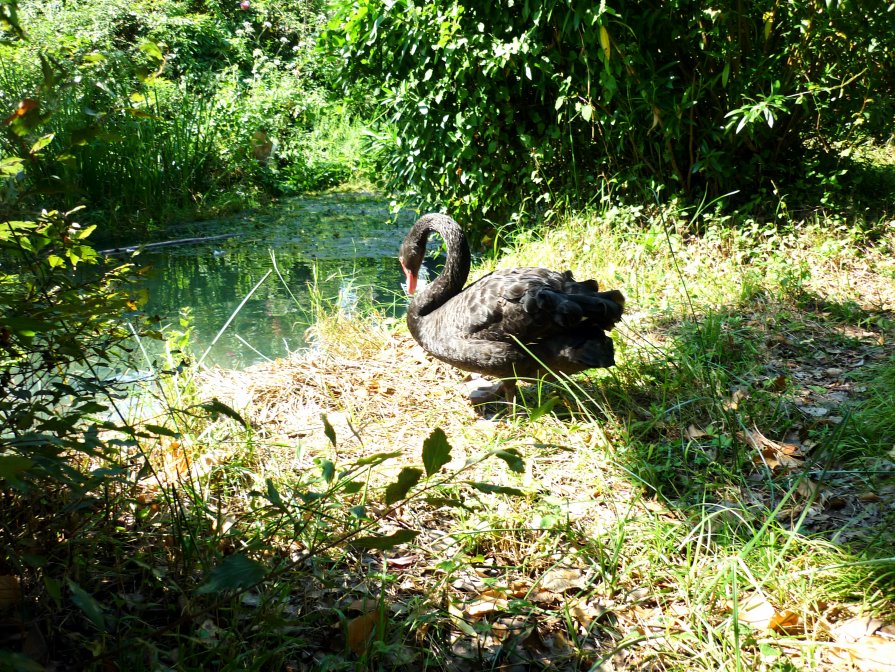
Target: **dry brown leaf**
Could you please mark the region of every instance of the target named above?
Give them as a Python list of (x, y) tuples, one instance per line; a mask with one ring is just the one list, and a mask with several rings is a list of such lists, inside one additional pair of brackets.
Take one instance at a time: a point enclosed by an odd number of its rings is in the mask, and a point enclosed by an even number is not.
[(583, 589), (586, 585), (586, 580), (581, 569), (575, 568), (555, 568), (546, 572), (541, 578), (539, 584), (541, 589), (557, 593), (563, 593), (569, 590), (578, 590)]
[(378, 598), (370, 597), (364, 597), (354, 600), (347, 606), (346, 611), (355, 611), (363, 613), (367, 613), (377, 607), (378, 603)]
[(347, 641), (349, 648), (357, 655), (362, 655), (366, 650), (368, 646), (373, 632), (380, 620), (380, 611), (372, 611), (357, 617), (348, 622), (347, 629), (348, 630)]
[(791, 635), (802, 634), (804, 631), (804, 624), (799, 615), (791, 611), (787, 610), (782, 613), (775, 613), (768, 625), (768, 629), (772, 630), (781, 634)]
[(704, 431), (692, 424), (687, 427), (684, 433), (684, 438), (691, 440), (695, 440), (709, 435)]
[(779, 466), (794, 467), (801, 465), (803, 461), (801, 449), (793, 443), (780, 443), (769, 439), (756, 428), (752, 430), (745, 430), (737, 435), (759, 453), (753, 459), (753, 463), (758, 464), (764, 463), (769, 469), (774, 469)]
[(883, 621), (869, 616), (859, 616), (837, 623), (829, 630), (836, 642), (830, 651), (836, 659), (848, 662), (864, 672), (895, 672), (895, 636), (889, 633), (895, 632), (895, 627), (885, 625)]
[(21, 600), (21, 592), (20, 583), (18, 577), (11, 575), (2, 575), (0, 578), (0, 609), (5, 609), (15, 606)]
[(725, 401), (723, 405), (726, 410), (737, 410), (740, 402), (744, 400), (748, 397), (748, 393), (742, 389), (736, 389), (729, 400)]
[(477, 619), (487, 614), (505, 610), (508, 606), (508, 602), (505, 598), (497, 596), (491, 597), (484, 597), (474, 601), (466, 605), (464, 611), (465, 615), (472, 619)]
[(851, 642), (855, 642), (863, 638), (874, 634), (884, 626), (884, 622), (878, 619), (867, 616), (857, 616), (837, 623), (829, 630), (837, 641)]
[(593, 604), (577, 598), (574, 598), (568, 602), (569, 612), (572, 616), (585, 630), (589, 629), (592, 623), (606, 613), (606, 609), (598, 605)]
[(408, 555), (410, 556), (390, 557), (386, 558), (387, 566), (390, 568), (406, 568), (412, 565), (419, 557), (415, 555)]
[(821, 484), (807, 477), (800, 479), (796, 487), (796, 493), (800, 496), (806, 499), (811, 499), (816, 498), (822, 488)]
[(746, 623), (756, 630), (764, 630), (768, 629), (772, 620), (777, 614), (773, 606), (761, 595), (756, 593), (749, 596), (739, 604), (738, 620)]

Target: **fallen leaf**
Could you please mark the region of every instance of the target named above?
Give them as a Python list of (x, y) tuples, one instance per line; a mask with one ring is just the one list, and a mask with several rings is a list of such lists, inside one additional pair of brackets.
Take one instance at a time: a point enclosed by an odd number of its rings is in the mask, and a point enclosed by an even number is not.
[(541, 589), (550, 591), (556, 593), (561, 593), (571, 590), (578, 590), (583, 589), (586, 585), (586, 581), (582, 571), (576, 568), (554, 568), (545, 573), (541, 578), (539, 585)]
[(734, 391), (729, 400), (724, 402), (723, 407), (727, 410), (737, 410), (740, 402), (748, 398), (748, 392), (740, 388)]
[(706, 432), (696, 427), (696, 426), (692, 424), (687, 427), (684, 433), (685, 438), (691, 440), (695, 440), (703, 437), (708, 435)]
[(770, 620), (767, 628), (781, 634), (792, 635), (801, 634), (804, 630), (804, 624), (799, 615), (794, 612), (788, 610), (781, 613), (776, 613)]
[(372, 634), (380, 619), (380, 613), (378, 610), (367, 613), (350, 620), (347, 627), (348, 633), (347, 642), (350, 649), (357, 655), (362, 655), (366, 650), (369, 644)]
[(496, 594), (491, 596), (485, 596), (472, 602), (467, 604), (464, 610), (466, 616), (473, 619), (477, 619), (487, 614), (499, 611), (504, 611), (508, 606), (508, 601), (503, 597)]
[(823, 417), (829, 414), (830, 410), (829, 408), (817, 406), (798, 406), (799, 410), (800, 410), (807, 415), (817, 418)]
[(840, 660), (847, 661), (864, 672), (895, 672), (895, 639), (890, 632), (895, 630), (892, 625), (888, 626), (878, 619), (864, 616), (849, 619), (833, 626), (830, 631), (839, 646), (833, 646), (831, 653)]
[(806, 499), (815, 499), (821, 490), (821, 484), (807, 477), (800, 479), (796, 487), (796, 493)]
[(738, 620), (747, 624), (757, 630), (767, 630), (772, 620), (776, 615), (776, 611), (772, 605), (761, 595), (756, 593), (749, 596), (740, 602), (738, 613)]

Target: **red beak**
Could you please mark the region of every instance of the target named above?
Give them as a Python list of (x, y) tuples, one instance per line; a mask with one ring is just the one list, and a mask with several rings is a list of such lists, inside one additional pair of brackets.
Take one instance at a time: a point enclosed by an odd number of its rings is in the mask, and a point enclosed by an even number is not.
[(408, 270), (404, 265), (402, 261), (401, 263), (402, 269), (404, 272), (407, 279), (407, 292), (409, 295), (413, 295), (416, 289), (417, 281), (417, 275)]

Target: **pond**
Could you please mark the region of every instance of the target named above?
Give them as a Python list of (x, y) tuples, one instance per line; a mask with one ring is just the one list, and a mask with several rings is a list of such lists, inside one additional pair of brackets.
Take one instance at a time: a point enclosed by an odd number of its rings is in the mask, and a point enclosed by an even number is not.
[[(403, 312), (406, 302), (402, 288), (403, 275), (396, 258), (399, 245), (416, 216), (404, 210), (395, 218), (381, 199), (365, 193), (342, 194), (286, 199), (274, 209), (177, 227), (171, 230), (170, 239), (204, 238), (209, 240), (147, 249), (136, 257), (136, 264), (144, 268), (145, 312), (162, 317), (162, 324), (180, 330), (179, 312), (186, 308), (191, 326), (191, 349), (197, 357), (210, 348), (203, 362), (230, 368), (242, 368), (262, 360), (284, 357), (307, 346), (304, 333), (313, 320), (314, 303), (351, 309), (359, 299), (369, 299), (388, 313)], [(157, 344), (152, 354), (162, 351)]]

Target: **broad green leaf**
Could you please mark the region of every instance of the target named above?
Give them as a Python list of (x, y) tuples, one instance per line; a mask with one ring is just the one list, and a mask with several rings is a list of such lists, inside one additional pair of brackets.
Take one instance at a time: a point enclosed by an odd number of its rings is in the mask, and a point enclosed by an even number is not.
[(139, 46), (139, 48), (146, 56), (155, 61), (160, 62), (165, 59), (158, 45), (150, 40), (144, 40)]
[(208, 581), (197, 590), (201, 594), (217, 593), (226, 590), (234, 590), (248, 588), (263, 580), (266, 570), (262, 564), (249, 558), (242, 553), (237, 553), (228, 556), (216, 567), (212, 570)]
[(348, 494), (354, 494), (361, 491), (364, 487), (365, 483), (361, 481), (348, 481), (341, 485), (341, 489), (343, 493)]
[(18, 477), (32, 467), (34, 463), (33, 460), (20, 455), (11, 454), (13, 455), (0, 455), (0, 480), (6, 480), (15, 484), (22, 484)]
[(551, 411), (556, 405), (560, 401), (559, 397), (554, 396), (549, 398), (541, 405), (531, 411), (530, 416), (530, 421), (536, 421)]
[(321, 470), (321, 475), (327, 483), (331, 483), (334, 479), (335, 475), (335, 464), (331, 461), (327, 459), (315, 458), (315, 462)]
[(154, 435), (173, 437), (175, 438), (180, 436), (179, 432), (166, 427), (153, 424), (145, 424), (142, 428)]
[(0, 176), (7, 177), (14, 176), (20, 173), (23, 170), (24, 160), (18, 157), (8, 157), (0, 160)]
[(469, 508), (460, 500), (455, 498), (433, 496), (425, 497), (425, 500), (430, 506), (437, 507), (445, 506), (453, 508), (461, 508), (465, 509)]
[(361, 537), (355, 540), (353, 544), (356, 548), (366, 549), (389, 550), (398, 545), (411, 542), (419, 535), (418, 531), (403, 529), (390, 535), (384, 536), (375, 536)]
[(56, 133), (48, 133), (45, 135), (40, 137), (31, 147), (30, 154), (36, 154), (45, 147), (51, 143), (56, 136)]
[(80, 609), (92, 624), (102, 633), (106, 632), (103, 610), (99, 602), (91, 595), (84, 590), (76, 583), (69, 578), (67, 582), (72, 595), (72, 600), (76, 606)]
[(591, 121), (594, 109), (592, 105), (588, 104), (584, 104), (581, 109), (582, 117), (587, 123)]
[(282, 507), (283, 503), (282, 499), (272, 479), (268, 478), (266, 480), (267, 492), (266, 496), (269, 501), (273, 504), (278, 507)]
[(610, 61), (611, 53), (611, 43), (609, 34), (607, 28), (603, 25), (600, 26), (599, 35), (600, 43), (606, 62)]
[(442, 429), (436, 428), (427, 439), (425, 439), (423, 444), (422, 459), (426, 471), (426, 475), (430, 477), (436, 473), (446, 464), (450, 461), (451, 447)]
[(422, 470), (414, 467), (404, 467), (399, 474), (397, 481), (387, 486), (386, 490), (385, 499), (387, 505), (393, 504), (405, 498), (409, 490), (418, 483), (422, 475)]

